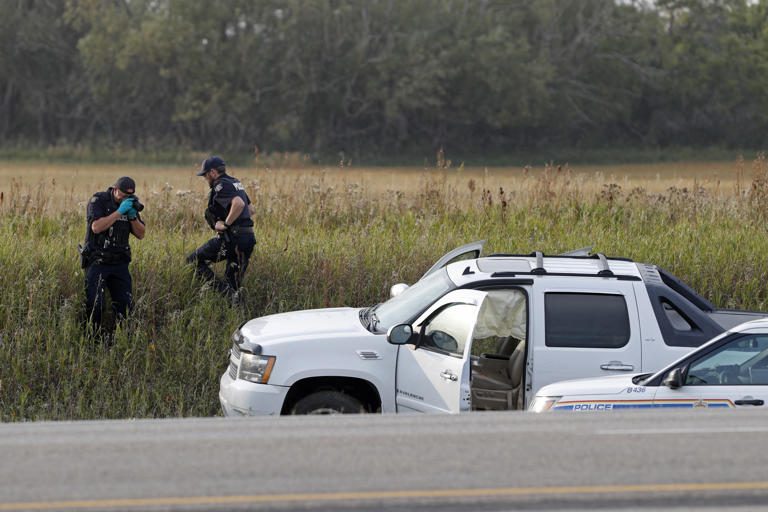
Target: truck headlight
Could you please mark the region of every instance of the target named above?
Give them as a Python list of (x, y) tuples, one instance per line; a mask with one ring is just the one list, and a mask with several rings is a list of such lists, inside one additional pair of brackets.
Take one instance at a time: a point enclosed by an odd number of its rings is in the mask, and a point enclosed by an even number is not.
[(243, 353), (241, 358), (238, 377), (241, 379), (255, 383), (260, 383), (267, 384), (276, 359), (276, 356), (266, 356)]
[(548, 411), (563, 397), (559, 396), (537, 396), (529, 407), (528, 411), (539, 413)]

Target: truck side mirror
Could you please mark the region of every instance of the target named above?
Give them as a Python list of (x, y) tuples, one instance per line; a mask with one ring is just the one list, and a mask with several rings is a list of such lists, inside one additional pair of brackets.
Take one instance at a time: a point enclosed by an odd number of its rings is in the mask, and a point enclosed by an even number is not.
[(680, 368), (676, 368), (671, 370), (664, 379), (662, 383), (671, 389), (677, 389), (682, 387), (682, 374)]
[(390, 328), (387, 333), (387, 340), (390, 344), (397, 345), (404, 345), (410, 343), (412, 343), (415, 338), (412, 326), (408, 324), (399, 324)]
[(397, 296), (410, 287), (408, 285), (404, 283), (397, 283), (390, 288), (390, 297), (393, 298)]

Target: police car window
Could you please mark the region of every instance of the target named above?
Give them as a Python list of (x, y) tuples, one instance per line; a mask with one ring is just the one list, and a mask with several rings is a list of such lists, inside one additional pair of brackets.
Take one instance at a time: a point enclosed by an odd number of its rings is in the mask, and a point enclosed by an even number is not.
[(545, 345), (553, 347), (597, 348), (619, 348), (625, 346), (630, 338), (630, 330), (629, 317), (626, 302), (623, 295), (568, 293), (557, 293), (545, 293)]
[(464, 351), (465, 346), (476, 317), (475, 310), (477, 306), (468, 304), (458, 303), (448, 306), (429, 321), (425, 328), (421, 347), (429, 349), (434, 349), (461, 357)]
[(768, 336), (754, 335), (750, 335), (737, 339), (727, 344), (715, 351), (690, 364), (686, 376), (685, 385), (689, 386), (704, 385), (763, 385), (768, 384)]

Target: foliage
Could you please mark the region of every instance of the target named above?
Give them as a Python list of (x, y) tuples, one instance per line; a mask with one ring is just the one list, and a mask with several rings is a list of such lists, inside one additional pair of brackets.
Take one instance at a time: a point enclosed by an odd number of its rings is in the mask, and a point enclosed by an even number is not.
[(730, 147), (761, 148), (768, 124), (766, 0), (659, 0), (655, 2), (600, 0), (543, 0), (535, 2), (486, 0), (359, 1), (355, 0), (71, 0), (64, 2), (45, 0), (0, 3), (0, 142), (27, 145), (156, 149), (170, 146), (244, 154), (294, 152), (337, 159), (413, 153), (431, 158), (441, 146), (452, 154), (531, 150), (554, 147), (587, 148), (726, 145)]

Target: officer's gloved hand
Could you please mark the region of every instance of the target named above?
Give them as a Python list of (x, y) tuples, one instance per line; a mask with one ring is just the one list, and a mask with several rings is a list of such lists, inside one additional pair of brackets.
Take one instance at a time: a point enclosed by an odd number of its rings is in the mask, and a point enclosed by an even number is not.
[(137, 210), (135, 208), (131, 208), (127, 213), (127, 216), (128, 220), (132, 221), (136, 219), (138, 214)]
[(120, 204), (117, 210), (121, 215), (126, 215), (130, 210), (134, 209), (133, 206), (133, 198), (125, 198)]

